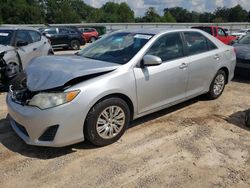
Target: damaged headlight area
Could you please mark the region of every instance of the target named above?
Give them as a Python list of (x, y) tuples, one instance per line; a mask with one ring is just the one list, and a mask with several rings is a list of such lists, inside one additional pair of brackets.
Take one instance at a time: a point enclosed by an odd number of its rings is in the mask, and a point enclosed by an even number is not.
[(28, 105), (30, 106), (34, 106), (39, 108), (43, 110), (46, 109), (55, 107), (72, 101), (80, 92), (81, 91), (77, 90), (75, 91), (66, 92), (58, 93), (39, 93), (33, 96), (31, 100), (29, 101)]

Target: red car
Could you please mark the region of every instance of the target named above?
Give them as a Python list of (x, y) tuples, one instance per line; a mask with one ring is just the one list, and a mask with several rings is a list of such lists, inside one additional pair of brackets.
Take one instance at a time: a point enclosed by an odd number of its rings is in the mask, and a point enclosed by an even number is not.
[(96, 29), (92, 28), (79, 28), (79, 29), (82, 33), (82, 34), (84, 37), (86, 42), (91, 42), (91, 43), (98, 39), (99, 35)]
[(237, 39), (235, 36), (232, 36), (228, 35), (224, 28), (217, 26), (200, 26), (196, 27), (191, 27), (195, 29), (200, 29), (212, 35), (224, 43), (228, 45), (230, 45), (232, 42), (233, 41)]

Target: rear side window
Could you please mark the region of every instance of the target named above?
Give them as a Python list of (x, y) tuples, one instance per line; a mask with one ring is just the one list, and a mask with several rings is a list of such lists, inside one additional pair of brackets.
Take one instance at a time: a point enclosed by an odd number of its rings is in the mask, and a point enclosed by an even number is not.
[(209, 50), (213, 50), (217, 49), (217, 47), (213, 42), (208, 39), (207, 38), (207, 43)]
[(157, 56), (161, 58), (163, 62), (180, 58), (184, 56), (183, 51), (183, 46), (181, 38), (179, 33), (172, 33), (161, 37), (153, 44), (147, 53), (148, 54)]
[(200, 33), (194, 32), (185, 32), (184, 34), (189, 55), (193, 55), (209, 51), (210, 50), (217, 49), (216, 45), (214, 44), (208, 39)]
[(57, 32), (56, 28), (51, 28), (49, 29), (45, 29), (44, 32), (48, 34), (57, 34)]
[(41, 36), (40, 33), (39, 33), (35, 31), (29, 31), (29, 33), (31, 37), (33, 42), (37, 42), (41, 40)]
[(59, 28), (59, 33), (62, 34), (68, 34), (70, 32), (68, 30), (63, 28)]

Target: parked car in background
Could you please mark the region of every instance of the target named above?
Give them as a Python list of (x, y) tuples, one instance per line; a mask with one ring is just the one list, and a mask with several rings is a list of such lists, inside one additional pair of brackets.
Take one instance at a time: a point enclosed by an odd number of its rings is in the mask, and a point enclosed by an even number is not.
[(12, 127), (19, 136), (27, 143), (33, 145), (59, 147), (79, 142), (86, 139), (98, 146), (108, 145), (116, 141), (121, 137), (132, 120), (203, 94), (207, 94), (210, 99), (216, 99), (222, 94), (225, 86), (233, 77), (236, 59), (233, 47), (224, 44), (207, 33), (200, 30), (186, 29), (179, 30), (153, 29), (144, 29), (142, 30), (127, 30), (113, 33), (91, 44), (78, 53), (78, 56), (66, 57), (59, 56), (47, 57), (41, 57), (33, 60), (26, 70), (27, 80), (22, 89), (15, 89), (14, 85), (8, 94), (6, 99)]
[(74, 50), (79, 50), (81, 45), (83, 45), (86, 43), (85, 38), (83, 35), (77, 28), (73, 27), (49, 27), (45, 28), (41, 28), (39, 29), (51, 42), (52, 47), (55, 48), (61, 48), (66, 49), (70, 48)]
[(240, 29), (242, 30), (232, 33), (232, 36), (234, 36), (238, 39), (239, 39), (246, 35), (246, 34), (250, 33), (250, 29)]
[(196, 26), (191, 28), (198, 29), (202, 30), (212, 35), (221, 41), (225, 44), (230, 45), (232, 42), (233, 41), (237, 39), (235, 36), (231, 36), (226, 32), (224, 28), (216, 26)]
[(91, 42), (91, 43), (95, 41), (99, 38), (99, 35), (96, 29), (92, 28), (78, 28), (82, 33), (85, 38), (86, 43), (87, 42)]
[(249, 70), (249, 74), (250, 74), (250, 34), (247, 34), (247, 35), (236, 41), (233, 45), (236, 51), (237, 62), (236, 67), (240, 69), (242, 69)]
[(41, 34), (38, 30), (28, 27), (0, 27), (0, 70), (0, 80), (8, 80), (14, 77), (18, 73), (26, 67), (30, 60), (35, 57), (48, 55), (53, 54), (53, 50), (47, 38), (41, 35)]

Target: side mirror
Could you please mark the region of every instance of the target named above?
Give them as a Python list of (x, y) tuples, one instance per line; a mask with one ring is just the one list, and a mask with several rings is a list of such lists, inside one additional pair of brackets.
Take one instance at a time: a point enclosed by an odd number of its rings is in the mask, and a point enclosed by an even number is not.
[(29, 44), (28, 43), (27, 41), (20, 41), (22, 40), (18, 41), (17, 42), (16, 46), (19, 47), (25, 46)]
[(162, 59), (160, 57), (152, 55), (145, 55), (143, 58), (143, 60), (142, 65), (145, 66), (156, 66), (161, 64), (162, 63)]

